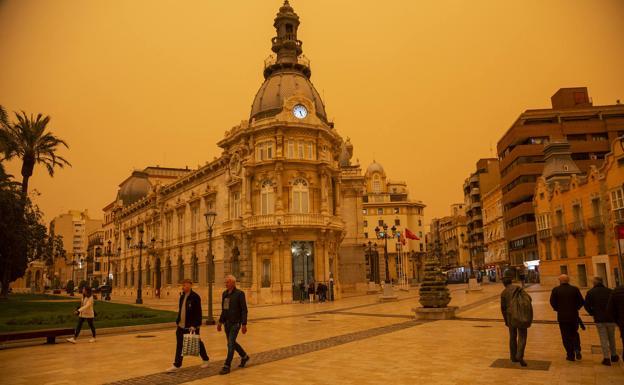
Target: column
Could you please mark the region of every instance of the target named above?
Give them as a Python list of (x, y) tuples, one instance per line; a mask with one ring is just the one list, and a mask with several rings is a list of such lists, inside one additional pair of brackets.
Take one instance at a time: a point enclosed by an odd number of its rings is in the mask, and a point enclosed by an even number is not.
[(321, 199), (321, 204), (320, 211), (321, 209), (321, 214), (326, 215), (328, 214), (328, 206), (327, 183), (327, 177), (328, 177), (326, 172), (323, 168), (320, 173), (321, 190), (321, 194), (320, 201)]
[(248, 216), (252, 214), (251, 199), (251, 184), (249, 181), (251, 173), (246, 166), (244, 167), (242, 173), (243, 176), (241, 186), (241, 199), (243, 199), (243, 212), (244, 216)]
[(281, 163), (276, 162), (275, 168), (276, 180), (276, 187), (275, 198), (276, 196), (275, 203), (275, 210), (276, 214), (282, 215), (284, 213), (283, 202), (283, 178), (282, 180), (283, 174), (283, 168)]

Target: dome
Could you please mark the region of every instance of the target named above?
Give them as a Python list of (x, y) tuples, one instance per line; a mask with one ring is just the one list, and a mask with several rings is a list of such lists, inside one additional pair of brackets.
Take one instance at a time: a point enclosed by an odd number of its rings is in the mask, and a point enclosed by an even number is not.
[(275, 115), (282, 111), (284, 100), (297, 94), (306, 97), (314, 103), (317, 116), (324, 121), (327, 121), (324, 105), (320, 96), (308, 78), (302, 73), (298, 71), (277, 71), (267, 78), (258, 91), (253, 102), (251, 111), (250, 118), (262, 118)]
[(381, 164), (380, 164), (375, 161), (373, 161), (373, 163), (369, 165), (366, 172), (367, 174), (371, 174), (377, 172), (383, 174), (384, 174), (384, 170)]
[(134, 171), (130, 177), (120, 185), (120, 188), (118, 194), (118, 199), (123, 201), (123, 205), (128, 205), (134, 203), (148, 195), (151, 189), (151, 184), (148, 178), (148, 174), (141, 171)]

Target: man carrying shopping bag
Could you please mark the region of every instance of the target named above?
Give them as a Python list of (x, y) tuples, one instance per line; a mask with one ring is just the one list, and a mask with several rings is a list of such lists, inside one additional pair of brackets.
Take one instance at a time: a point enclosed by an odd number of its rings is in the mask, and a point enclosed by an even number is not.
[(173, 366), (166, 371), (171, 372), (178, 371), (182, 364), (183, 355), (197, 355), (198, 351), (203, 361), (201, 368), (208, 367), (209, 358), (203, 343), (199, 338), (199, 331), (202, 321), (201, 299), (199, 295), (192, 290), (192, 281), (189, 279), (183, 279), (183, 291), (180, 296), (179, 303), (179, 310), (176, 322), (177, 323), (176, 334), (176, 351)]

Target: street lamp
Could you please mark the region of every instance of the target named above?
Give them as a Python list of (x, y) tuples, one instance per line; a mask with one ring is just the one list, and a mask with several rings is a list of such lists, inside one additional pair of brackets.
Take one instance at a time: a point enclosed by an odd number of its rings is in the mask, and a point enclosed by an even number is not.
[(376, 227), (374, 229), (377, 239), (384, 240), (384, 254), (386, 275), (385, 280), (386, 285), (391, 284), (390, 281), (388, 261), (388, 255), (387, 244), (388, 240), (397, 236), (397, 229), (393, 225), (391, 229), (392, 233), (388, 233), (388, 225), (383, 222), (382, 228)]
[(217, 214), (213, 211), (209, 211), (204, 214), (206, 220), (207, 230), (208, 248), (206, 261), (207, 267), (208, 298), (208, 316), (206, 321), (206, 325), (215, 325), (215, 321), (213, 315), (213, 292), (214, 270), (214, 257), (212, 251), (212, 240), (213, 228)]
[(374, 255), (373, 250), (376, 250), (376, 243), (369, 241), (363, 244), (367, 254), (369, 267), (370, 271), (369, 276), (369, 282), (373, 282), (378, 283), (378, 272), (377, 268), (378, 263), (373, 259)]
[(111, 274), (110, 270), (111, 266), (110, 260), (111, 256), (111, 240), (108, 240), (107, 245), (107, 250), (106, 254), (107, 258), (107, 277), (106, 284), (108, 288), (106, 292), (105, 300), (110, 301), (111, 297), (110, 298), (110, 293), (112, 289), (111, 280)]

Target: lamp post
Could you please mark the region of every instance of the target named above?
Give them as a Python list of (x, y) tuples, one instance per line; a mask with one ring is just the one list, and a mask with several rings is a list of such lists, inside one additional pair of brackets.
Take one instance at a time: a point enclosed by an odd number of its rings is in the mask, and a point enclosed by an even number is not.
[(369, 241), (363, 244), (364, 249), (365, 248), (367, 256), (370, 273), (369, 274), (369, 282), (377, 283), (378, 279), (378, 272), (376, 268), (377, 264), (374, 260), (374, 255), (373, 250), (376, 250), (377, 244)]
[(107, 259), (107, 273), (106, 286), (108, 286), (108, 288), (106, 291), (105, 301), (110, 301), (111, 297), (110, 298), (110, 293), (112, 289), (111, 280), (111, 274), (110, 270), (111, 266), (110, 260), (111, 256), (111, 242), (112, 241), (108, 240), (107, 245), (107, 249), (106, 253)]
[(212, 211), (209, 211), (204, 214), (206, 220), (207, 230), (207, 238), (208, 242), (206, 262), (207, 268), (208, 297), (208, 316), (206, 321), (206, 325), (215, 325), (215, 321), (213, 315), (213, 292), (214, 270), (214, 257), (212, 251), (212, 240), (213, 228), (216, 217), (216, 212)]
[(384, 250), (385, 272), (385, 280), (383, 296), (381, 298), (382, 301), (385, 300), (395, 299), (396, 297), (394, 293), (390, 279), (389, 271), (388, 250), (387, 248), (388, 240), (397, 236), (397, 230), (395, 226), (390, 229), (392, 233), (388, 233), (388, 225), (383, 222), (381, 230), (378, 226), (374, 228), (377, 239), (384, 240)]

